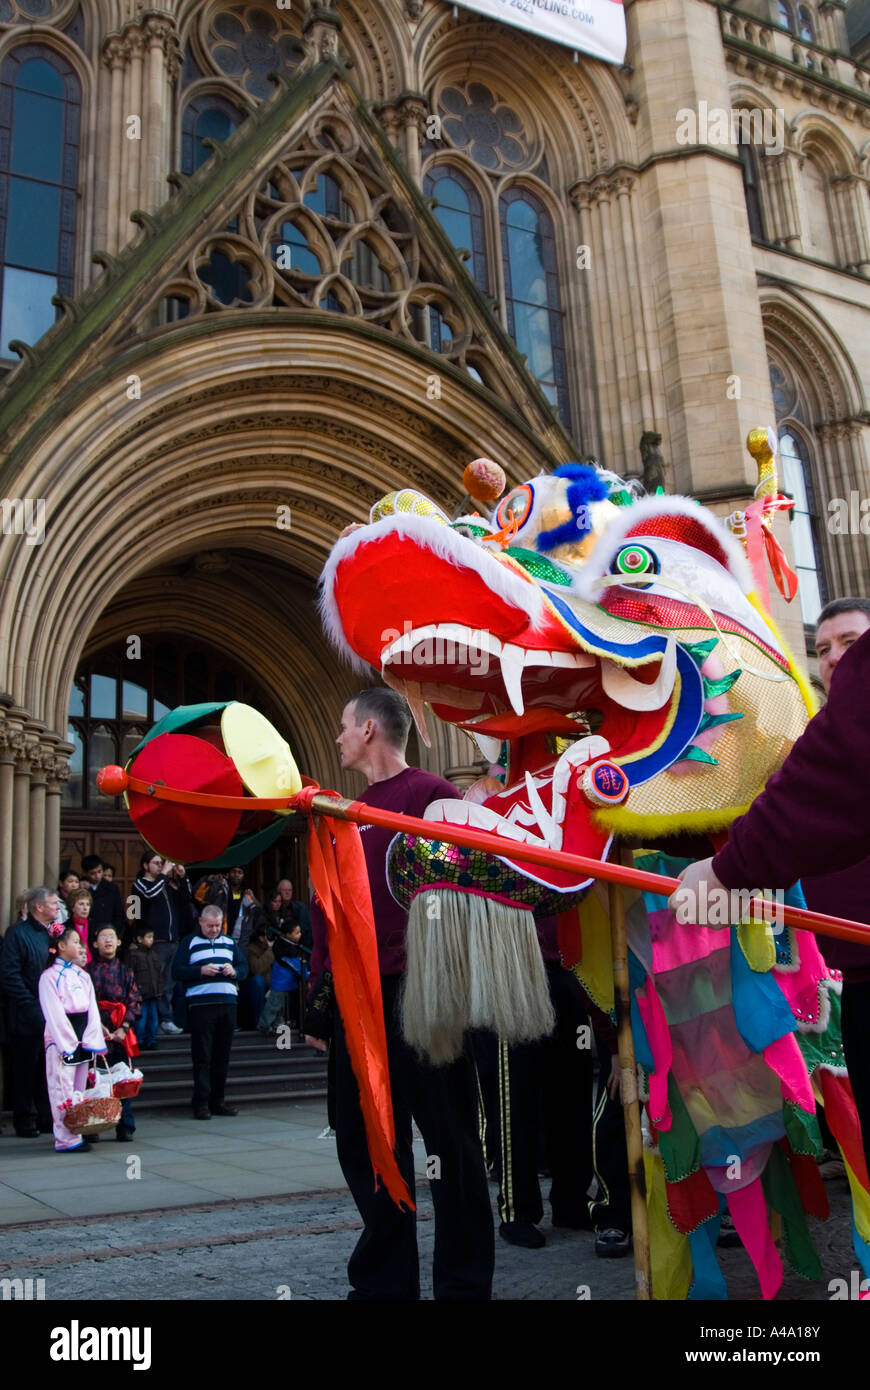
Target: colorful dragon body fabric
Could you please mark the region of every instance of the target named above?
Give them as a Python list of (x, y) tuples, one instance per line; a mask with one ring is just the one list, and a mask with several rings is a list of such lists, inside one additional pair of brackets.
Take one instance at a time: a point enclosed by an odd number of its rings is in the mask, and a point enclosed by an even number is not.
[[(412, 490), (391, 494), (373, 507), (370, 522), (339, 538), (322, 575), (322, 615), (332, 642), (359, 671), (371, 666), (407, 697), (424, 738), (426, 709), (475, 738), (490, 771), (465, 796), (429, 806), (433, 837), (397, 836), (388, 859), (393, 895), (410, 906), (444, 889), (476, 910), (481, 901), (559, 918), (563, 955), (604, 1010), (614, 1005), (606, 893), (587, 876), (525, 864), (510, 853), (519, 840), (596, 858), (632, 854), (636, 865), (669, 876), (717, 848), (787, 754), (814, 709), (813, 698), (766, 610), (740, 542), (719, 518), (687, 497), (641, 496), (612, 474), (588, 465), (567, 464), (511, 490), (490, 513), (450, 517), (435, 502)], [(822, 1275), (805, 1217), (826, 1215), (827, 1203), (815, 1160), (822, 1150), (815, 1101), (823, 1101), (852, 1183), (855, 1250), (870, 1275), (870, 1188), (839, 1036), (839, 982), (826, 967), (812, 935), (749, 920), (743, 904), (703, 927), (679, 922), (663, 897), (626, 893), (634, 1044), (645, 1100), (646, 1172), (655, 1298), (725, 1298), (727, 1289), (715, 1253), (721, 1218), (727, 1209), (757, 1271), (763, 1298), (773, 1297), (782, 1282), (782, 1255), (806, 1278)], [(438, 840), (437, 823), (480, 826), (505, 838), (503, 856), (458, 849)], [(469, 1009), (461, 1023), (481, 1025), (474, 980), (463, 982)], [(443, 952), (429, 957), (429, 969), (449, 970)], [(803, 903), (797, 885), (786, 900)]]

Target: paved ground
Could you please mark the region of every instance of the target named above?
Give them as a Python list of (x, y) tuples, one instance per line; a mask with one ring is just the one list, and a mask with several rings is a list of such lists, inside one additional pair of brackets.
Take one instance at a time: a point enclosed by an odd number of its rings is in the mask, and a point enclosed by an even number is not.
[[(0, 1137), (0, 1221), (3, 1225), (0, 1278), (44, 1279), (44, 1299), (329, 1300), (346, 1297), (345, 1265), (361, 1224), (343, 1183), (331, 1137), (318, 1137), (327, 1124), (322, 1101), (252, 1107), (236, 1119), (212, 1119), (207, 1125), (173, 1113), (143, 1118), (133, 1145), (103, 1139), (89, 1156), (57, 1157), (47, 1141)], [(633, 1299), (632, 1260), (602, 1261), (594, 1256), (591, 1234), (553, 1231), (545, 1219), (546, 1248), (531, 1253), (496, 1240), (495, 1297), (500, 1300), (575, 1301), (579, 1290), (593, 1301)], [(844, 1177), (832, 1176), (827, 1184), (833, 1219), (811, 1225), (824, 1267), (824, 1280), (810, 1284), (788, 1274), (778, 1301), (828, 1300), (828, 1280), (849, 1275), (855, 1264), (850, 1242), (848, 1193)], [(732, 1299), (757, 1299), (755, 1278), (742, 1250), (720, 1252)], [(431, 1298), (432, 1219), (425, 1180), (419, 1192), (419, 1234), (424, 1297)], [(426, 1165), (421, 1143), (416, 1146), (420, 1177)]]

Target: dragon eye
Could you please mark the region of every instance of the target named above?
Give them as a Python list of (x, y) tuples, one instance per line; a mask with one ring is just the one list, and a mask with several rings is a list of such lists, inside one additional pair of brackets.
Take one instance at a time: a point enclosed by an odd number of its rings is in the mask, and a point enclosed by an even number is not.
[[(660, 567), (658, 558), (652, 550), (643, 545), (633, 544), (621, 547), (610, 566), (610, 571), (615, 575), (633, 578), (645, 575), (653, 576), (659, 573)], [(651, 585), (638, 585), (637, 587), (646, 588)]]
[(523, 485), (512, 492), (500, 503), (497, 514), (497, 520), (500, 527), (506, 528), (513, 519), (518, 527), (523, 525), (528, 518), (532, 508), (534, 499), (532, 490), (529, 485)]

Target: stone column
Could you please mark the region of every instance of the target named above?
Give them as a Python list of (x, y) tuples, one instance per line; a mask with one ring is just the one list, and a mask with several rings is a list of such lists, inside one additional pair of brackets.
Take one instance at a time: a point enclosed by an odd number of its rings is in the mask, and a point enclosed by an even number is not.
[[(104, 208), (98, 210), (96, 245), (112, 254), (119, 250), (124, 199), (121, 179), (122, 163), (125, 154), (126, 132), (125, 113), (123, 107), (124, 72), (127, 60), (127, 50), (123, 39), (115, 34), (107, 39), (101, 60), (108, 71), (108, 107), (107, 174), (104, 197)], [(103, 185), (98, 173), (98, 188)]]
[(19, 729), (12, 736), (12, 746), (15, 760), (14, 769), (12, 827), (12, 858), (11, 895), (13, 899), (31, 885), (28, 878), (30, 869), (29, 846), (30, 822), (30, 793), (31, 759), (35, 743), (27, 738), (23, 730)]
[(836, 217), (847, 266), (865, 276), (870, 275), (870, 210), (864, 180), (853, 174), (836, 175), (831, 181), (832, 198), (836, 208)]
[(399, 98), (398, 107), (399, 122), (402, 134), (402, 146), (408, 172), (416, 184), (421, 185), (422, 175), (421, 148), (425, 134), (426, 119), (431, 114), (425, 97), (418, 93), (405, 93)]
[(143, 100), (143, 164), (140, 183), (140, 207), (153, 212), (165, 202), (168, 192), (166, 177), (169, 170), (170, 136), (173, 108), (171, 97), (171, 83), (178, 70), (178, 44), (173, 23), (167, 16), (149, 16), (144, 25), (144, 38), (147, 48), (145, 62)]
[(45, 816), (45, 840), (46, 882), (52, 886), (58, 881), (60, 858), (61, 804), (62, 785), (69, 779), (70, 771), (68, 758), (70, 745), (63, 745), (54, 751), (47, 769), (47, 778)]
[(31, 765), (29, 818), (29, 854), (28, 883), (34, 885), (43, 883), (45, 879), (46, 857), (45, 835), (46, 831), (46, 778), (47, 762), (52, 756), (50, 750), (42, 745), (38, 745), (32, 750)]
[(761, 184), (763, 211), (770, 221), (767, 232), (773, 242), (793, 251), (799, 251), (801, 242), (800, 229), (800, 217), (796, 187), (798, 168), (798, 156), (794, 150), (787, 149), (778, 155), (760, 155), (757, 162)]
[[(122, 186), (121, 225), (119, 229), (119, 247), (123, 247), (138, 231), (130, 222), (130, 213), (142, 204), (143, 147), (146, 137), (146, 121), (143, 109), (143, 63), (145, 51), (145, 38), (141, 28), (132, 25), (124, 34), (124, 51), (128, 61), (125, 74), (122, 128), (123, 135), (121, 180)], [(140, 118), (140, 139), (128, 137), (127, 119), (134, 115)]]
[(579, 217), (579, 245), (589, 248), (590, 258), (586, 284), (588, 288), (587, 300), (591, 322), (591, 336), (595, 351), (594, 364), (590, 361), (590, 376), (594, 373), (593, 407), (600, 416), (603, 463), (617, 467), (616, 455), (624, 452), (625, 445), (618, 427), (617, 367), (613, 327), (609, 314), (610, 304), (608, 272), (602, 227), (600, 202), (605, 190), (605, 181), (600, 179), (575, 184), (568, 192)]
[(12, 744), (12, 729), (4, 718), (0, 723), (0, 933), (5, 932), (12, 919), (12, 865), (14, 750)]

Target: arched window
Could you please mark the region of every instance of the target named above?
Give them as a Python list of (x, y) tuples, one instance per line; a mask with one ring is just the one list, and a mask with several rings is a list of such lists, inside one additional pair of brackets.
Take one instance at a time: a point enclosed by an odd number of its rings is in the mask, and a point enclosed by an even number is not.
[(0, 249), (3, 269), (0, 320), (0, 356), (10, 357), (9, 341), (16, 339), (32, 344), (51, 328), (60, 312), (50, 301), (57, 292), (72, 295), (74, 284), (78, 159), (81, 101), (80, 84), (71, 64), (51, 49), (27, 44), (8, 53), (0, 71)]
[(822, 164), (811, 156), (806, 156), (802, 172), (806, 224), (805, 249), (807, 255), (830, 264), (837, 264), (837, 254), (832, 227), (829, 198), (829, 176)]
[(472, 256), (466, 267), (483, 292), (488, 292), (489, 284), (486, 257), (483, 217), (481, 203), (473, 184), (461, 171), (450, 166), (440, 165), (427, 173), (424, 182), (424, 193), (438, 200), (434, 212), (455, 249), (468, 250)]
[(780, 26), (789, 32), (793, 32), (793, 21), (791, 11), (789, 5), (783, 0), (779, 0), (778, 7), (778, 14)]
[(188, 103), (185, 109), (182, 122), (182, 172), (190, 175), (211, 157), (212, 151), (202, 143), (207, 137), (217, 141), (225, 141), (244, 119), (242, 113), (229, 101), (217, 95), (205, 94)]
[(784, 490), (794, 498), (795, 505), (790, 514), (795, 570), (798, 577), (798, 592), (804, 624), (808, 626), (814, 625), (825, 601), (825, 589), (821, 557), (822, 551), (818, 541), (819, 525), (808, 455), (802, 439), (795, 431), (785, 429), (780, 432), (779, 443)]
[[(246, 117), (229, 101), (217, 95), (207, 93), (193, 99), (185, 108), (182, 120), (182, 172), (191, 175), (212, 157), (213, 151), (202, 142), (208, 138), (217, 141), (225, 141)], [(247, 276), (242, 265), (232, 261), (220, 252), (214, 252), (208, 267), (200, 273), (200, 278), (211, 287), (217, 299), (228, 305), (236, 301), (249, 302), (251, 297), (247, 287)], [(179, 305), (170, 313), (171, 318), (186, 318), (186, 306)], [(237, 232), (237, 219), (232, 219), (226, 230)]]
[(744, 189), (750, 232), (753, 239), (765, 240), (763, 219), (758, 182), (758, 171), (754, 153), (749, 145), (741, 142), (737, 148), (742, 170)]
[(815, 38), (814, 27), (811, 14), (806, 5), (800, 5), (798, 9), (798, 26), (799, 36), (804, 40), (810, 42), (815, 42)]
[(563, 322), (560, 300), (553, 229), (548, 213), (536, 196), (521, 187), (510, 187), (499, 199), (508, 329), (520, 352), (526, 355), (530, 370), (565, 424), (569, 424), (565, 364)]

